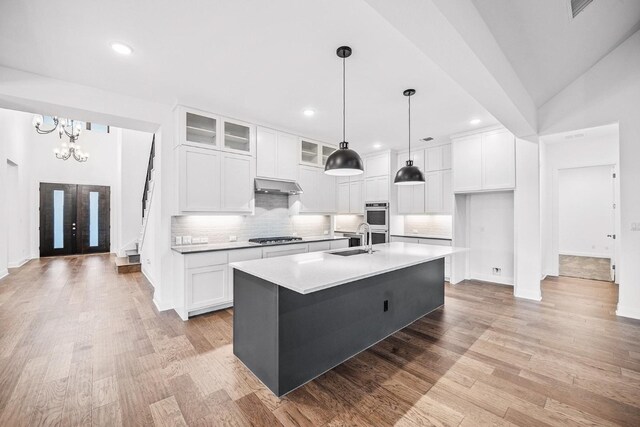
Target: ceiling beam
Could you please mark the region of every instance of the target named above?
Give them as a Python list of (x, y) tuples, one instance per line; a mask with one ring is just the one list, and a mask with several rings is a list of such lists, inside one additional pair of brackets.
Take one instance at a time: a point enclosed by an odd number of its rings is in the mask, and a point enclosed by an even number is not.
[(383, 0), (364, 0), (376, 11), (476, 100), (500, 122), (517, 136), (524, 137), (537, 133), (537, 110), (531, 97), (528, 93), (471, 0), (403, 0), (399, 2)]

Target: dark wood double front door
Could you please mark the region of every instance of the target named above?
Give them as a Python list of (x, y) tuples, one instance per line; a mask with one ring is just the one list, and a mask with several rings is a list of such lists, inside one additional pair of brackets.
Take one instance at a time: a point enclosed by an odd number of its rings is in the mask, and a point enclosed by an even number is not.
[(110, 248), (110, 187), (86, 185), (46, 183), (40, 183), (40, 257), (63, 255), (109, 252)]

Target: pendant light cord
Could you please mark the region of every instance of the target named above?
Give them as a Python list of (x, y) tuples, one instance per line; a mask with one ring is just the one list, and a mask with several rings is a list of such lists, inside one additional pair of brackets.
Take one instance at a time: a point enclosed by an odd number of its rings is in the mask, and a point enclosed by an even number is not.
[(347, 141), (346, 140), (345, 134), (346, 118), (346, 82), (345, 84), (346, 78), (346, 58), (343, 57), (343, 111), (343, 142)]
[(413, 160), (411, 158), (411, 100), (411, 96), (412, 95), (408, 96), (408, 123), (409, 128), (408, 131), (408, 135), (409, 141), (408, 139), (409, 151), (409, 160)]

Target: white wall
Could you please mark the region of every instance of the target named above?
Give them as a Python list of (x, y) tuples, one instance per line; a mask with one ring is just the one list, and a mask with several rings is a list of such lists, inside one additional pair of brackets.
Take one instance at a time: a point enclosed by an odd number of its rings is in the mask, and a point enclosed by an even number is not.
[[(28, 147), (25, 143), (31, 124), (31, 117), (18, 112), (0, 109), (0, 221), (0, 277), (6, 276), (8, 267), (14, 267), (19, 265), (29, 258), (29, 246), (31, 229), (28, 208), (29, 199), (28, 194), (29, 152)], [(10, 184), (15, 185), (17, 181), (17, 187), (9, 188)]]
[[(541, 138), (544, 151), (541, 155), (541, 162), (544, 171), (541, 177), (541, 188), (542, 266), (543, 275), (557, 276), (559, 272), (559, 262), (560, 236), (559, 213), (560, 200), (559, 193), (559, 171), (574, 168), (581, 168), (597, 166), (613, 166), (618, 169), (619, 156), (618, 131), (618, 124), (613, 124), (594, 128), (546, 136)], [(615, 189), (615, 198), (619, 200), (619, 192), (620, 180), (616, 178)], [(620, 208), (616, 213), (616, 228), (620, 229)], [(566, 137), (577, 134), (585, 135), (577, 139), (567, 139)], [(614, 242), (616, 252), (621, 252), (619, 241)], [(615, 282), (620, 282), (618, 276)]]
[[(513, 192), (491, 192), (491, 193), (468, 194), (468, 227), (469, 239), (468, 244), (469, 250), (469, 278), (513, 285), (514, 281), (514, 199)], [(501, 275), (493, 274), (493, 267), (501, 268)]]
[(613, 235), (614, 219), (614, 212), (613, 207), (614, 197), (612, 172), (613, 166), (596, 166), (580, 168), (562, 169), (558, 173), (559, 227), (559, 254), (608, 258), (612, 257), (614, 241), (606, 235)]
[(618, 272), (620, 283), (617, 315), (640, 318), (640, 245), (640, 231), (632, 231), (634, 224), (640, 224), (640, 192), (637, 187), (640, 180), (640, 63), (640, 30), (630, 37), (575, 81), (539, 109), (539, 126), (541, 134), (548, 134), (592, 127), (618, 122), (619, 126), (620, 161), (619, 165), (621, 225), (619, 243), (621, 250), (618, 260)]

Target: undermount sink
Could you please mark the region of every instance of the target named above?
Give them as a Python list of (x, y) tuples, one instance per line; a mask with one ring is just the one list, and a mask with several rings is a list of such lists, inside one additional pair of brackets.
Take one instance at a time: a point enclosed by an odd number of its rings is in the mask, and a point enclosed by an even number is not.
[(361, 254), (365, 254), (369, 253), (368, 250), (364, 249), (355, 249), (351, 250), (334, 252), (328, 252), (331, 254), (343, 256), (351, 256)]

